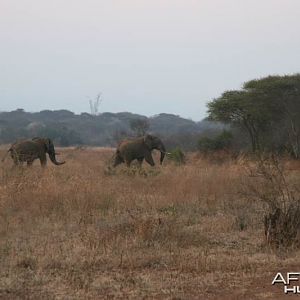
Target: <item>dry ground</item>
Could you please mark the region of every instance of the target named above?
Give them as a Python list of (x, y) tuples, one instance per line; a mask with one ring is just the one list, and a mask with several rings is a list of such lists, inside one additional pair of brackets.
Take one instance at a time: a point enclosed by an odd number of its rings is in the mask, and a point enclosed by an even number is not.
[[(270, 285), (274, 275), (280, 270), (299, 271), (300, 251), (274, 252), (265, 245), (262, 221), (264, 210), (261, 204), (247, 196), (247, 183), (250, 179), (239, 162), (214, 163), (191, 156), (185, 166), (177, 166), (168, 161), (163, 167), (150, 168), (145, 165), (140, 172), (135, 169), (118, 168), (114, 173), (106, 168), (113, 151), (102, 149), (59, 149), (67, 163), (57, 168), (49, 163), (47, 169), (42, 171), (37, 161), (32, 168), (11, 170), (12, 163), (10, 158), (0, 165), (0, 299), (101, 299), (105, 298), (164, 299), (253, 299), (284, 299), (281, 290)], [(294, 179), (299, 177), (298, 167), (290, 171)], [(0, 157), (5, 153), (1, 150)]]

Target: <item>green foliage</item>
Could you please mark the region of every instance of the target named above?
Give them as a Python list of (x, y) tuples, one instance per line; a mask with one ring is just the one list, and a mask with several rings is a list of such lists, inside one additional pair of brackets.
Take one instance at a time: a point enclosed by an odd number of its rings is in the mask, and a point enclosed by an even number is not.
[(218, 98), (208, 103), (208, 113), (211, 120), (227, 123), (234, 127), (238, 127), (247, 132), (253, 151), (258, 151), (272, 149), (280, 149), (285, 148), (298, 158), (300, 154), (300, 74), (286, 76), (272, 76), (247, 82), (243, 86), (242, 90), (236, 91), (226, 91)]
[(198, 144), (198, 150), (202, 152), (208, 152), (215, 151), (217, 147), (216, 146), (215, 140), (211, 138), (207, 137), (203, 137), (199, 139)]
[(205, 137), (200, 138), (198, 142), (198, 150), (205, 153), (211, 152), (219, 150), (222, 150), (230, 148), (232, 140), (232, 135), (230, 131), (224, 130), (222, 133), (213, 138)]
[(169, 159), (179, 165), (185, 164), (185, 156), (182, 150), (178, 147), (177, 147), (171, 151), (167, 154), (168, 159)]

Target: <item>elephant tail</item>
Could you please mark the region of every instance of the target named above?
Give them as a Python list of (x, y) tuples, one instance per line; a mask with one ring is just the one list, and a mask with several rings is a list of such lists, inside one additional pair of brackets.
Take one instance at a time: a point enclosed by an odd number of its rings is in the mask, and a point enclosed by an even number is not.
[(3, 158), (2, 157), (1, 162), (4, 162), (8, 154), (8, 153), (12, 151), (12, 148), (10, 148), (5, 154)]

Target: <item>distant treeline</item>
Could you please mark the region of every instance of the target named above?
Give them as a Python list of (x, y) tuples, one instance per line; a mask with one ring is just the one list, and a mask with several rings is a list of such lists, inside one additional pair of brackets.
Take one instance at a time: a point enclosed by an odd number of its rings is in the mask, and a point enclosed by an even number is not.
[(157, 135), (164, 139), (165, 143), (168, 147), (174, 147), (178, 146), (186, 150), (194, 150), (197, 146), (197, 140), (203, 135), (208, 135), (215, 134), (221, 131), (224, 126), (221, 123), (208, 121), (195, 122), (175, 115), (163, 113), (149, 118), (144, 116), (126, 112), (118, 113), (102, 113), (98, 115), (93, 115), (86, 113), (78, 115), (66, 110), (58, 110), (54, 111), (46, 110), (34, 113), (26, 112), (22, 109), (18, 109), (10, 112), (0, 112), (0, 143), (5, 144), (14, 142), (16, 140), (34, 137), (35, 136), (45, 136), (53, 139), (55, 143), (61, 146), (87, 145), (94, 146), (116, 146), (119, 141), (127, 137), (132, 137), (143, 134), (147, 132)]
[(226, 151), (231, 153), (248, 152), (271, 152), (281, 154), (288, 154), (296, 158), (300, 158), (300, 74), (286, 76), (270, 76), (249, 81), (243, 84), (242, 89), (238, 90), (225, 91), (219, 98), (214, 99), (208, 103), (208, 118), (200, 122), (195, 122), (175, 115), (163, 113), (149, 118), (144, 116), (126, 112), (120, 113), (104, 113), (96, 115), (85, 113), (78, 115), (66, 110), (60, 110), (54, 111), (46, 110), (36, 113), (30, 113), (20, 109), (10, 112), (0, 112), (0, 143), (10, 143), (18, 139), (29, 138), (36, 136), (44, 136), (53, 139), (56, 144), (63, 146), (81, 145), (102, 146), (116, 146), (119, 141), (125, 138), (139, 136), (149, 132), (162, 138), (168, 149), (177, 148), (184, 150), (199, 150), (203, 152)]

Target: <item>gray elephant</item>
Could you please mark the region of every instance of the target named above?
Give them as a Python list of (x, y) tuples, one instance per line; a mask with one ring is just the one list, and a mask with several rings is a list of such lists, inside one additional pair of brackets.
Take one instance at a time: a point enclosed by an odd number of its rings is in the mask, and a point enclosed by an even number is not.
[(53, 164), (57, 165), (61, 165), (66, 162), (58, 162), (56, 159), (56, 155), (53, 142), (48, 138), (44, 138), (36, 137), (31, 140), (25, 140), (14, 143), (10, 148), (5, 156), (2, 160), (3, 162), (9, 152), (13, 160), (15, 165), (20, 165), (24, 162), (27, 162), (27, 166), (31, 166), (35, 159), (39, 159), (42, 167), (45, 167), (47, 162), (46, 153), (48, 153), (50, 159)]
[(152, 166), (156, 165), (155, 164), (151, 154), (152, 150), (156, 149), (161, 152), (160, 163), (161, 165), (163, 161), (166, 153), (165, 147), (162, 141), (157, 137), (148, 134), (148, 135), (138, 138), (125, 140), (121, 142), (118, 146), (115, 154), (115, 158), (113, 166), (115, 167), (121, 163), (125, 163), (129, 167), (132, 161), (136, 159), (139, 163), (140, 167), (144, 159)]

